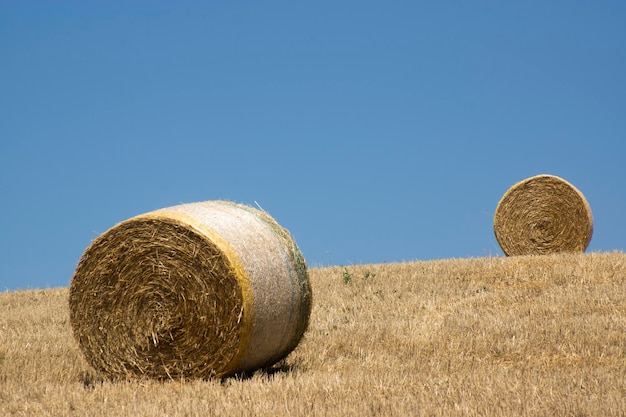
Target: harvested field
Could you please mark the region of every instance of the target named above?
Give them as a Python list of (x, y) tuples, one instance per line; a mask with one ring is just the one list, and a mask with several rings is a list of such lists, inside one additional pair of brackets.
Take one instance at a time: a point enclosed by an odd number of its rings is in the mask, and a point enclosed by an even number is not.
[(69, 319), (67, 288), (0, 293), (0, 415), (84, 416), (212, 415), (299, 416), (455, 415), (472, 416), (606, 416), (626, 414), (626, 259), (624, 253), (589, 253), (443, 260), (309, 269), (314, 298), (308, 331), (296, 349), (283, 361), (264, 371), (218, 380), (151, 380), (111, 381), (103, 379), (87, 365), (73, 337)]

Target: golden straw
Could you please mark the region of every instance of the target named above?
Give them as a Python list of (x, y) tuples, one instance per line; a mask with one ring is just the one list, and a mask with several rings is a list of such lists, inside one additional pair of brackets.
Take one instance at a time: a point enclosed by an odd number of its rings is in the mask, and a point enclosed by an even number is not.
[(497, 241), (506, 255), (547, 254), (561, 252), (584, 252), (591, 240), (593, 229), (593, 220), (590, 208), (583, 194), (572, 185), (563, 179), (552, 175), (538, 175), (517, 183), (506, 192), (498, 204), (494, 218), (494, 231)]

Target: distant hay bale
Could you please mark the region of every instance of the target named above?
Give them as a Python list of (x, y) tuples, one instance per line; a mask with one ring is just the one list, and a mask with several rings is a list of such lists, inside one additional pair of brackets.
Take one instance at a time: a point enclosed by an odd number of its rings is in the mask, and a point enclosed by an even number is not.
[(504, 195), (498, 204), (494, 218), (494, 231), (497, 241), (506, 255), (548, 254), (562, 252), (584, 252), (592, 238), (593, 222), (591, 210), (583, 194), (572, 185), (563, 179), (552, 175), (538, 175), (519, 182), (510, 188)]
[(224, 201), (209, 201), (176, 206), (137, 216), (115, 226), (96, 239), (84, 252), (72, 278), (69, 297), (70, 319), (75, 337), (88, 362), (98, 371), (111, 378), (147, 377), (154, 378), (196, 378), (221, 377), (268, 366), (287, 356), (298, 344), (307, 328), (311, 309), (311, 291), (305, 260), (290, 234), (264, 211)]

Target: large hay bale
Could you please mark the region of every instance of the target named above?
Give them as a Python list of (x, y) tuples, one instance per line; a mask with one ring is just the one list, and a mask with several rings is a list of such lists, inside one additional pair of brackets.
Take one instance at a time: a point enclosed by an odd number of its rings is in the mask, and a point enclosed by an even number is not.
[(562, 252), (584, 252), (592, 238), (593, 222), (591, 210), (583, 194), (572, 185), (563, 179), (556, 176), (543, 174), (526, 179), (512, 186), (504, 195), (497, 206), (494, 218), (494, 231), (497, 241), (506, 255), (548, 254)]
[(76, 339), (87, 360), (96, 370), (111, 378), (142, 376), (157, 378), (223, 377), (241, 371), (249, 371), (270, 365), (287, 356), (298, 344), (307, 327), (311, 309), (311, 291), (305, 260), (289, 233), (264, 211), (224, 201), (209, 201), (170, 207), (134, 217), (115, 226), (101, 235), (85, 250), (72, 277), (69, 299), (71, 325)]

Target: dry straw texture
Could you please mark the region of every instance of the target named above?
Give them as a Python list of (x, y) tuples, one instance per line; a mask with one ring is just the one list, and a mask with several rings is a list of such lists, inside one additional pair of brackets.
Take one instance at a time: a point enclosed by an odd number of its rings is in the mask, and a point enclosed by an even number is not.
[(309, 329), (294, 351), (276, 365), (251, 373), (222, 379), (110, 380), (97, 375), (81, 354), (70, 327), (67, 288), (0, 293), (0, 416), (134, 417), (143, 416), (365, 417), (384, 416), (508, 417), (513, 416), (553, 417), (596, 416), (626, 416), (626, 254), (622, 253), (589, 253), (444, 260), (308, 269), (314, 296)]
[(85, 251), (72, 278), (69, 297), (70, 319), (75, 337), (88, 362), (102, 374), (114, 378), (141, 376), (156, 378), (218, 377), (268, 366), (287, 356), (297, 345), (307, 328), (311, 309), (311, 290), (304, 258), (289, 233), (265, 212), (250, 207), (222, 201), (210, 201), (171, 207), (135, 217), (118, 224), (97, 238)]
[(584, 252), (591, 240), (593, 228), (593, 220), (590, 208), (583, 194), (572, 185), (563, 179), (553, 175), (539, 175), (524, 180), (511, 187), (504, 195), (498, 204), (494, 218), (494, 232), (500, 246), (506, 255), (539, 255), (562, 252)]

